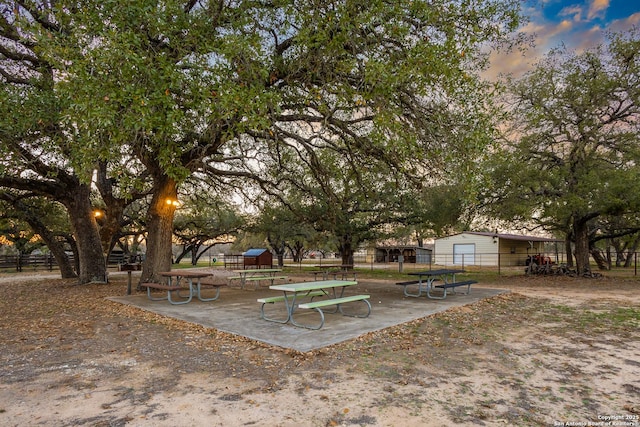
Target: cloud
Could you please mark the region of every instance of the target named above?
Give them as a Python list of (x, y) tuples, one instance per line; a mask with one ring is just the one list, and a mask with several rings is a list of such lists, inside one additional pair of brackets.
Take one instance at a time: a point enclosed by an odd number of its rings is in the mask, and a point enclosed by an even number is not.
[(604, 17), (604, 15), (609, 6), (609, 0), (593, 0), (590, 5), (587, 15), (587, 19), (590, 20), (597, 18)]
[(573, 21), (567, 19), (554, 23), (550, 22), (534, 24), (535, 23), (530, 23), (521, 30), (527, 34), (533, 35), (536, 39), (536, 45), (541, 49), (545, 50), (557, 46), (557, 41), (559, 37), (570, 33), (574, 30), (575, 26)]
[[(544, 15), (542, 8), (529, 8), (525, 10), (530, 20), (519, 30), (535, 39), (535, 46), (528, 49), (524, 52), (515, 51), (508, 54), (502, 53), (493, 53), (490, 59), (491, 67), (485, 75), (494, 79), (499, 73), (509, 73), (518, 78), (527, 71), (545, 55), (549, 50), (564, 45), (567, 49), (580, 53), (606, 42), (605, 34), (609, 31), (618, 32), (627, 31), (633, 27), (640, 27), (640, 11), (624, 18), (607, 21), (606, 14), (610, 7), (610, 0), (589, 0), (582, 9), (580, 6), (566, 6), (554, 17), (562, 19), (556, 22)], [(547, 0), (538, 0), (543, 2)]]
[(571, 17), (574, 22), (582, 22), (583, 10), (580, 6), (574, 5), (573, 6), (569, 6), (562, 9), (558, 14), (560, 16), (567, 16)]
[(603, 36), (604, 32), (602, 27), (595, 25), (578, 33), (572, 34), (570, 38), (567, 41), (567, 45), (578, 53), (581, 53), (598, 45), (604, 42), (604, 38)]
[(570, 20), (564, 20), (559, 22), (535, 22), (531, 21), (520, 30), (523, 32), (536, 38), (535, 46), (529, 48), (523, 52), (517, 50), (508, 53), (500, 52), (493, 52), (490, 57), (491, 68), (483, 75), (494, 81), (499, 75), (504, 73), (519, 77), (527, 71), (531, 69), (532, 65), (541, 59), (550, 48), (558, 47), (560, 37), (566, 37), (574, 28), (574, 22)]
[(625, 18), (612, 21), (609, 27), (612, 31), (620, 32), (628, 30), (635, 26), (636, 27), (640, 26), (640, 12), (631, 15)]

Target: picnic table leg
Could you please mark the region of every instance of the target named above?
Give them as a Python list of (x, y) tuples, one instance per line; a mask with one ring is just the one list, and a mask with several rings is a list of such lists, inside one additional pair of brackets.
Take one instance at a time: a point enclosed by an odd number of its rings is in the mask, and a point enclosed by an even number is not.
[(308, 329), (316, 330), (321, 329), (324, 324), (325, 320), (324, 314), (322, 309), (318, 308), (313, 309), (316, 310), (320, 315), (320, 320), (321, 318), (319, 325), (315, 326), (313, 326), (296, 323), (294, 319), (292, 314), (291, 316), (291, 323), (296, 326), (301, 327)]
[(342, 309), (342, 304), (338, 304), (338, 309), (341, 314), (347, 316), (352, 317), (365, 318), (369, 316), (371, 312), (371, 306), (370, 302), (366, 299), (364, 299), (360, 301), (362, 301), (366, 304), (367, 308), (367, 314), (365, 315), (353, 315), (345, 313)]
[[(180, 295), (179, 290), (168, 290), (168, 299), (170, 303), (176, 305), (189, 303), (192, 299), (192, 293), (190, 292), (188, 297), (184, 297)], [(171, 294), (172, 292), (176, 292), (180, 297), (187, 298), (186, 300), (182, 300), (178, 301), (172, 299)]]
[[(431, 290), (434, 288), (430, 285), (427, 291), (427, 297), (431, 299), (445, 299), (447, 295), (447, 287), (443, 288), (443, 295), (439, 297), (440, 296), (435, 296), (431, 294)], [(443, 276), (439, 276), (445, 285), (448, 283), (447, 280), (446, 275), (441, 275)], [(434, 280), (432, 282), (436, 280), (434, 278)]]
[[(287, 293), (284, 291), (284, 299), (287, 316), (285, 319), (278, 319), (271, 317), (266, 316), (265, 311), (265, 305), (268, 303), (262, 303), (261, 308), (261, 318), (268, 321), (284, 324), (288, 323), (292, 317), (292, 313), (294, 305), (289, 306), (289, 301), (287, 297)], [(268, 304), (275, 304), (273, 301)]]
[[(292, 300), (291, 306), (291, 310), (289, 314), (289, 319), (291, 323), (296, 326), (314, 330), (320, 329), (324, 324), (325, 319), (324, 318), (324, 314), (322, 310), (318, 308), (314, 309), (320, 314), (321, 320), (319, 326), (311, 326), (303, 324), (297, 323), (294, 318), (295, 302), (296, 297), (297, 293), (294, 292), (294, 296)], [(335, 287), (334, 290), (334, 298), (335, 296)], [(286, 291), (284, 295), (286, 296)], [(286, 297), (285, 301), (287, 301)]]
[(128, 275), (127, 293), (127, 295), (131, 295), (132, 283), (132, 271), (130, 270), (127, 271)]
[[(180, 278), (176, 278), (176, 287), (179, 289), (171, 290), (167, 290), (167, 298), (170, 303), (176, 305), (185, 304), (191, 301), (193, 296), (193, 291), (191, 279), (188, 279), (189, 285), (189, 295), (187, 296), (181, 295), (179, 287), (180, 283)], [(172, 297), (172, 292), (176, 292), (177, 295), (182, 298), (187, 298), (184, 300), (174, 300)], [(172, 277), (168, 277), (168, 282), (171, 287), (172, 284)]]
[(427, 297), (431, 299), (437, 299), (442, 300), (440, 299), (445, 299), (447, 295), (447, 288), (443, 288), (443, 290), (444, 292), (442, 296), (435, 296), (430, 293), (430, 290), (427, 291)]
[[(422, 295), (423, 293), (423, 281), (421, 275), (419, 278), (418, 289), (418, 293), (417, 295), (418, 297)], [(427, 292), (430, 285), (429, 280), (430, 279), (426, 279), (427, 281), (426, 288), (427, 286)], [(406, 287), (405, 288), (406, 290)]]
[(147, 287), (147, 295), (150, 301), (163, 301), (168, 299), (168, 297), (153, 297), (151, 292), (151, 288), (149, 287)]
[(221, 286), (215, 286), (216, 288), (216, 293), (214, 297), (208, 298), (203, 298), (201, 295), (201, 282), (199, 278), (198, 277), (197, 288), (197, 298), (201, 301), (206, 302), (210, 301), (214, 301), (218, 299), (220, 295), (220, 290)]
[[(344, 292), (346, 287), (342, 286), (341, 289), (340, 295), (338, 296), (336, 292), (336, 287), (332, 288), (333, 290), (333, 297), (334, 299), (338, 298), (342, 298), (344, 296)], [(340, 309), (339, 305), (337, 305), (335, 309), (332, 311), (327, 311), (327, 313), (333, 314), (338, 313)], [(322, 312), (321, 314), (322, 318), (323, 316)], [(323, 318), (323, 322), (324, 322), (324, 318)]]

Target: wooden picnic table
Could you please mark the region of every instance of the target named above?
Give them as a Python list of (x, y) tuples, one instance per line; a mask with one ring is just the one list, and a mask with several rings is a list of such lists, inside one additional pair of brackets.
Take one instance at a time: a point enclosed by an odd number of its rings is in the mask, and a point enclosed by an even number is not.
[(318, 274), (322, 274), (324, 280), (328, 280), (329, 274), (333, 273), (334, 277), (334, 280), (337, 280), (337, 274), (341, 272), (342, 280), (347, 280), (347, 273), (350, 271), (353, 271), (354, 278), (356, 281), (356, 273), (353, 269), (353, 265), (348, 265), (342, 264), (340, 265), (328, 264), (315, 265), (314, 267), (320, 271), (311, 271), (316, 279)]
[[(194, 295), (201, 301), (213, 301), (219, 298), (220, 292), (220, 287), (226, 285), (223, 283), (207, 282), (206, 286), (212, 286), (216, 288), (216, 292), (215, 296), (206, 298), (201, 294), (203, 283), (205, 278), (213, 277), (213, 273), (208, 271), (200, 270), (171, 270), (173, 271), (159, 272), (160, 276), (167, 278), (167, 283), (142, 283), (140, 287), (146, 287), (149, 299), (154, 301), (167, 299), (172, 304), (185, 304), (191, 301)], [(151, 289), (167, 291), (167, 296), (162, 298), (152, 297), (151, 293)], [(180, 295), (181, 290), (187, 290), (189, 295)], [(174, 299), (173, 295), (174, 293), (182, 299)], [(182, 284), (182, 279), (186, 279), (187, 285)]]
[(271, 281), (271, 285), (273, 285), (275, 280), (280, 279), (284, 280), (288, 277), (285, 276), (277, 275), (277, 273), (282, 272), (282, 269), (276, 268), (265, 268), (263, 269), (253, 269), (233, 270), (238, 275), (229, 278), (229, 280), (240, 280), (241, 286), (243, 289), (248, 281), (255, 281), (258, 285), (259, 281), (267, 280), (266, 281)]
[[(435, 299), (444, 299), (447, 295), (447, 289), (453, 289), (460, 286), (467, 286), (467, 294), (469, 293), (470, 285), (478, 282), (471, 280), (457, 282), (455, 278), (456, 274), (464, 273), (466, 271), (459, 269), (445, 269), (438, 269), (407, 273), (411, 276), (418, 276), (418, 280), (413, 280), (395, 283), (404, 287), (404, 295), (408, 297), (419, 297), (425, 294), (428, 298)], [(432, 294), (434, 288), (442, 289), (444, 293), (442, 296)], [(416, 293), (409, 292), (407, 288), (416, 284), (418, 288)], [(434, 281), (442, 281), (442, 284), (434, 285)]]
[[(362, 295), (344, 296), (344, 292), (347, 287), (357, 285), (357, 281), (341, 280), (322, 280), (322, 281), (282, 284), (268, 287), (273, 290), (282, 291), (284, 295), (267, 298), (261, 298), (257, 301), (262, 303), (261, 310), (261, 317), (265, 320), (281, 323), (286, 323), (290, 322), (294, 325), (310, 329), (320, 329), (324, 324), (324, 313), (322, 308), (328, 306), (335, 306), (333, 313), (339, 312), (344, 315), (355, 317), (366, 317), (370, 314), (371, 306), (368, 300), (369, 295)], [(319, 325), (309, 325), (296, 322), (294, 315), (296, 308), (309, 309), (314, 309), (320, 314), (321, 320)], [(364, 301), (369, 309), (366, 315), (351, 315), (343, 312), (342, 305), (348, 303), (356, 301)], [(274, 304), (278, 302), (285, 302), (286, 318), (282, 319), (267, 317), (264, 310), (266, 304)], [(301, 304), (300, 302), (307, 299), (311, 299), (311, 302), (305, 302)], [(320, 297), (320, 300), (314, 301), (315, 297)]]

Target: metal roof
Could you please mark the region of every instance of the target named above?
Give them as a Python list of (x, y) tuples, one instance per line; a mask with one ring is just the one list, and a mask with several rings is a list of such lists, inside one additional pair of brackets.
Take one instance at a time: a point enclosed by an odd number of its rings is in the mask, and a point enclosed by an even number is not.
[(490, 232), (476, 232), (466, 231), (468, 232), (458, 233), (459, 234), (470, 234), (491, 237), (496, 237), (500, 239), (509, 240), (527, 241), (538, 242), (554, 242), (563, 241), (560, 239), (551, 238), (536, 236), (532, 236), (511, 234)]
[(254, 249), (250, 249), (243, 253), (244, 256), (247, 257), (256, 257), (262, 254), (267, 251), (267, 249), (261, 248), (258, 248)]

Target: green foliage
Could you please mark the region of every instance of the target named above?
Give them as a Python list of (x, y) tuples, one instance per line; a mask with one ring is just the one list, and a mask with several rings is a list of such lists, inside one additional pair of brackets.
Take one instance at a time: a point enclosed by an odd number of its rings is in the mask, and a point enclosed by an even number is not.
[(193, 242), (199, 242), (204, 243), (208, 241), (213, 241), (219, 238), (227, 238), (237, 233), (243, 226), (246, 220), (238, 213), (236, 208), (226, 203), (219, 199), (212, 199), (206, 201), (200, 200), (192, 200), (182, 205), (179, 210), (174, 221), (174, 232), (180, 243), (187, 244)]
[[(309, 222), (317, 229), (354, 242), (378, 236), (397, 215), (412, 186), (442, 184), (454, 169), (466, 187), (474, 174), (476, 161), (491, 139), (494, 112), (490, 96), (491, 86), (478, 77), (486, 65), (487, 48), (507, 43), (520, 20), (518, 0), (482, 0), (475, 2), (384, 0), (237, 2), (135, 1), (110, 0), (87, 4), (64, 0), (52, 3), (24, 2), (18, 13), (6, 8), (24, 49), (38, 58), (29, 74), (39, 83), (29, 86), (3, 81), (1, 113), (15, 111), (5, 120), (13, 144), (33, 143), (25, 150), (37, 159), (43, 146), (52, 160), (88, 183), (99, 160), (107, 163), (111, 179), (120, 184), (119, 195), (145, 190), (159, 194), (163, 183), (173, 192), (172, 182), (182, 185), (194, 171), (206, 171), (216, 179), (255, 179), (266, 192), (291, 202), (295, 196)], [(18, 117), (30, 103), (35, 104), (24, 117)]]
[[(609, 44), (581, 54), (574, 54), (560, 50), (553, 52), (520, 80), (512, 82), (511, 87), (514, 98), (514, 126), (508, 148), (493, 159), (491, 166), (495, 178), (486, 193), (492, 213), (502, 218), (533, 222), (549, 230), (563, 233), (576, 239), (589, 230), (593, 239), (599, 218), (612, 218), (637, 213), (640, 208), (638, 194), (640, 190), (638, 163), (640, 159), (638, 136), (640, 129), (640, 80), (637, 73), (639, 59), (632, 49), (638, 45), (637, 33), (632, 31), (626, 34), (614, 36)], [(586, 245), (581, 250), (580, 257), (588, 256)]]
[(452, 234), (456, 231), (462, 231), (465, 227), (464, 219), (465, 215), (465, 195), (462, 185), (442, 185), (424, 188), (418, 195), (406, 203), (407, 210), (414, 215), (407, 223), (411, 224), (409, 229), (416, 232), (419, 238), (437, 237), (441, 237)]
[(63, 208), (57, 203), (41, 198), (34, 197), (28, 198), (11, 195), (3, 191), (0, 195), (0, 213), (0, 236), (12, 243), (15, 249), (21, 253), (30, 253), (34, 250), (45, 246), (45, 242), (31, 226), (29, 222), (35, 218), (49, 229), (56, 236), (70, 236), (70, 227)]

